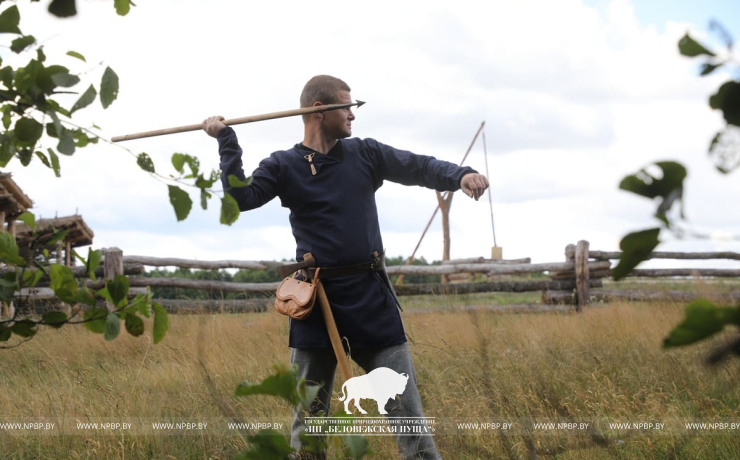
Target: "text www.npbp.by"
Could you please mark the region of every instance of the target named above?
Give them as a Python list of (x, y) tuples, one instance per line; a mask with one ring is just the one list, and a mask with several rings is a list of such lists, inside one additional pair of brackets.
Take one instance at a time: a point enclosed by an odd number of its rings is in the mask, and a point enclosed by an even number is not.
[(179, 422), (181, 423), (152, 423), (152, 428), (156, 430), (158, 429), (169, 430), (190, 430), (194, 429), (201, 430), (206, 429), (208, 423)]
[(571, 430), (576, 429), (583, 430), (588, 429), (589, 423), (562, 422), (561, 422), (556, 423), (534, 423), (534, 429), (539, 430), (539, 429), (546, 430), (564, 429)]
[(124, 429), (131, 429), (131, 423), (83, 423), (77, 422), (77, 429), (91, 429), (95, 430), (97, 429), (101, 430)]
[(485, 422), (483, 423), (457, 423), (458, 429), (470, 429), (474, 430), (479, 429), (491, 429), (495, 430), (499, 429), (506, 430), (511, 429), (514, 423), (501, 423)]
[(0, 423), (0, 430), (47, 430), (54, 429), (55, 423), (42, 423), (38, 422), (36, 423)]

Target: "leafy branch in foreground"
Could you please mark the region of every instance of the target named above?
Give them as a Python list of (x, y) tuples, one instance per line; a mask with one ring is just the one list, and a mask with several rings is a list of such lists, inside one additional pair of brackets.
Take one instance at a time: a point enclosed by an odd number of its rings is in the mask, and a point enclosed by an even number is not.
[[(307, 385), (304, 379), (299, 379), (297, 375), (297, 366), (289, 368), (285, 365), (275, 365), (273, 374), (258, 383), (243, 383), (238, 386), (235, 392), (236, 396), (267, 395), (279, 397), (288, 402), (294, 409), (303, 408), (308, 408), (316, 398), (320, 387), (312, 385)], [(281, 433), (273, 429), (262, 429), (246, 438), (250, 444), (249, 449), (238, 456), (236, 460), (288, 460), (295, 451), (290, 445), (289, 439)], [(370, 452), (367, 439), (361, 436), (341, 436), (341, 441), (336, 437), (332, 437), (337, 447), (342, 449), (354, 459), (362, 459)], [(323, 452), (327, 446), (322, 437), (301, 435), (301, 440), (306, 452)], [(341, 417), (349, 419), (353, 418), (339, 411), (333, 418)]]
[[(13, 4), (0, 12), (0, 34), (18, 35), (8, 44), (12, 52), (21, 55), (32, 55), (24, 66), (4, 65), (0, 58), (0, 119), (2, 126), (0, 133), (0, 167), (6, 167), (12, 159), (18, 159), (22, 166), (28, 166), (36, 157), (59, 178), (61, 174), (60, 156), (71, 156), (79, 149), (104, 141), (109, 142), (94, 131), (98, 126), (85, 127), (76, 123), (76, 114), (98, 100), (105, 110), (117, 99), (119, 92), (119, 77), (109, 66), (104, 69), (97, 85), (81, 78), (90, 71), (81, 67), (88, 63), (84, 55), (76, 51), (68, 51), (62, 58), (69, 62), (68, 66), (51, 63), (33, 35), (22, 33), (20, 26), (21, 15), (17, 5)], [(165, 176), (157, 173), (151, 157), (144, 152), (137, 154), (123, 148), (135, 157), (140, 168), (158, 178), (177, 185), (168, 185), (169, 198), (178, 221), (185, 220), (192, 207), (192, 199), (178, 184), (199, 189), (201, 207), (207, 210), (207, 202), (214, 194), (213, 186), (219, 179), (218, 172), (200, 173), (198, 158), (178, 153), (173, 154), (172, 162), (180, 176)], [(221, 199), (221, 223), (231, 225), (239, 217), (239, 210), (235, 200), (227, 193)], [(76, 0), (53, 0), (49, 6), (49, 13), (64, 18), (77, 15)], [(115, 11), (121, 16), (128, 14), (133, 3), (129, 0), (114, 0)], [(71, 95), (79, 96), (71, 106), (65, 104)], [(187, 163), (191, 172), (187, 175), (182, 168)], [(231, 184), (231, 188), (245, 185), (239, 185)]]
[[(650, 254), (659, 243), (659, 236), (662, 228), (673, 230), (673, 221), (668, 213), (675, 203), (683, 201), (683, 183), (688, 173), (687, 169), (676, 161), (662, 161), (650, 166), (624, 178), (620, 183), (619, 188), (653, 200), (658, 199), (658, 205), (654, 216), (662, 223), (659, 227), (631, 233), (625, 236), (620, 243), (622, 255), (612, 274), (614, 280), (624, 279), (640, 262), (648, 259)], [(717, 169), (723, 173), (728, 173), (740, 166), (740, 82), (736, 79), (728, 79), (709, 100), (709, 106), (722, 112), (726, 127), (715, 135), (709, 146), (709, 154), (715, 158)], [(712, 51), (686, 33), (678, 42), (679, 53), (684, 56), (694, 58), (703, 58), (700, 75), (706, 76), (721, 68), (735, 63), (732, 56), (734, 43), (729, 33), (717, 21), (711, 21), (710, 27), (726, 45), (727, 52), (725, 57), (721, 57), (719, 52)], [(680, 219), (685, 219), (682, 207), (679, 214)], [(649, 172), (653, 169), (660, 173), (654, 175)]]
[[(153, 318), (152, 334), (154, 343), (161, 342), (168, 329), (168, 317), (164, 307), (152, 301), (152, 293), (140, 294), (129, 301), (129, 282), (127, 277), (120, 275), (111, 280), (106, 280), (102, 289), (94, 289), (87, 286), (85, 281), (78, 282), (71, 268), (60, 264), (48, 264), (49, 256), (48, 247), (53, 247), (66, 236), (67, 231), (60, 231), (52, 228), (50, 232), (41, 232), (36, 235), (32, 244), (31, 263), (22, 256), (15, 240), (9, 233), (0, 233), (0, 261), (6, 265), (0, 283), (0, 302), (9, 306), (21, 297), (19, 293), (39, 286), (45, 280), (59, 302), (73, 306), (71, 315), (61, 311), (47, 311), (40, 315), (34, 313), (29, 306), (16, 309), (11, 317), (0, 321), (0, 342), (7, 342), (14, 335), (22, 339), (29, 339), (37, 333), (40, 326), (60, 328), (68, 324), (82, 324), (90, 331), (104, 335), (105, 340), (113, 340), (119, 335), (122, 321), (125, 329), (131, 336), (140, 337), (146, 329), (142, 318)], [(86, 259), (75, 252), (75, 257), (81, 260), (90, 279), (96, 280), (95, 272), (102, 260), (102, 251), (89, 249)], [(35, 217), (29, 213), (24, 213), (18, 218), (35, 231)], [(43, 247), (40, 259), (33, 256), (36, 246)], [(106, 301), (112, 305), (111, 309), (98, 306)], [(76, 318), (82, 310), (82, 318)]]

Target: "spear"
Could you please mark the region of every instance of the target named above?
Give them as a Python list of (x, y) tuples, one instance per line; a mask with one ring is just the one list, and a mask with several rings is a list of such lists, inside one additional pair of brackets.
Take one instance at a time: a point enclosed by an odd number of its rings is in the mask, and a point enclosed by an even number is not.
[[(228, 126), (287, 117), (328, 111), (355, 106), (359, 107), (366, 103), (358, 100), (352, 103), (322, 105), (290, 110), (243, 117), (225, 120), (221, 122)], [(116, 142), (172, 134), (199, 130), (202, 129), (202, 123), (149, 131), (113, 137), (111, 141)]]

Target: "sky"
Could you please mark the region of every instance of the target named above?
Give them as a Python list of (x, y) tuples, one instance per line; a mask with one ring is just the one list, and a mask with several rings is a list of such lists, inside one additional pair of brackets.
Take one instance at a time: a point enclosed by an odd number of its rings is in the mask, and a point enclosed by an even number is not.
[[(117, 16), (110, 1), (78, 1), (78, 17), (62, 20), (47, 14), (43, 3), (19, 2), (22, 31), (35, 35), (51, 62), (65, 65), (97, 85), (106, 66), (113, 68), (120, 78), (119, 98), (105, 111), (98, 103), (78, 113), (80, 125), (98, 124), (104, 137), (196, 123), (213, 114), (231, 118), (295, 108), (304, 83), (315, 74), (331, 74), (350, 84), (353, 98), (368, 102), (357, 111), (352, 134), (459, 164), (480, 124), (484, 121), (496, 239), (506, 259), (530, 257), (534, 263), (563, 261), (565, 245), (587, 239), (594, 250), (615, 251), (625, 233), (657, 226), (654, 202), (617, 189), (622, 178), (656, 161), (678, 160), (690, 169), (685, 186), (685, 226), (712, 238), (682, 240), (664, 231), (660, 250), (691, 251), (740, 250), (740, 179), (718, 173), (706, 152), (711, 138), (725, 125), (719, 112), (709, 109), (707, 99), (730, 76), (722, 71), (705, 78), (698, 77), (698, 62), (678, 55), (677, 40), (687, 32), (720, 50), (722, 46), (707, 25), (715, 17), (740, 39), (740, 5), (735, 1), (538, 0), (473, 2), (253, 2), (139, 1), (126, 18)], [(61, 179), (36, 161), (24, 169), (16, 159), (5, 167), (34, 202), (33, 210), (40, 218), (81, 214), (95, 233), (94, 248), (119, 247), (127, 254), (201, 259), (279, 260), (293, 258), (296, 252), (286, 210), (277, 199), (259, 209), (245, 213), (230, 227), (219, 224), (218, 202), (212, 201), (207, 212), (196, 206), (185, 221), (177, 222), (164, 184), (138, 168), (132, 153), (148, 152), (160, 174), (175, 173), (169, 159), (175, 151), (198, 156), (203, 170), (218, 169), (217, 143), (202, 131), (91, 147), (61, 159)], [(376, 195), (384, 241), (388, 256), (410, 255), (437, 204), (434, 191), (386, 182)], [(451, 216), (451, 258), (488, 257), (494, 244), (488, 195), (477, 202), (459, 193), (453, 198)], [(303, 139), (302, 121), (300, 117), (236, 126), (248, 174), (272, 151), (288, 148)], [(438, 215), (416, 254), (432, 261), (442, 258), (442, 228)], [(485, 152), (479, 139), (465, 163), (485, 175)], [(696, 263), (651, 260), (645, 266), (733, 266), (727, 262)], [(18, 64), (27, 58), (0, 47), (1, 58)], [(69, 49), (84, 54), (86, 63), (64, 55)], [(7, 44), (12, 37), (0, 35), (0, 44)]]

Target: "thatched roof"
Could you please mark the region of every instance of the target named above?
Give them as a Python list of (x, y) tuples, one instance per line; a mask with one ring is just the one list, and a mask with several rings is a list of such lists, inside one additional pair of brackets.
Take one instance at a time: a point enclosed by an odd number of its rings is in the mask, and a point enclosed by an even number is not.
[[(86, 246), (92, 244), (94, 233), (87, 225), (81, 215), (74, 215), (59, 218), (47, 219), (40, 219), (36, 221), (36, 235), (45, 231), (50, 230), (52, 226), (58, 230), (69, 230), (65, 240), (70, 242), (72, 247)], [(24, 223), (18, 222), (16, 229), (16, 239), (20, 247), (29, 245), (34, 237), (33, 231)]]
[(22, 213), (33, 206), (33, 202), (19, 187), (12, 178), (12, 174), (7, 172), (0, 172), (0, 212), (5, 212), (6, 218)]

